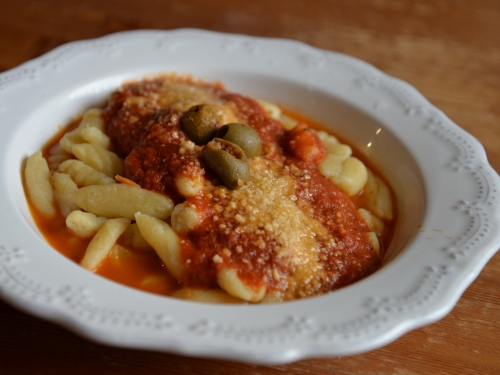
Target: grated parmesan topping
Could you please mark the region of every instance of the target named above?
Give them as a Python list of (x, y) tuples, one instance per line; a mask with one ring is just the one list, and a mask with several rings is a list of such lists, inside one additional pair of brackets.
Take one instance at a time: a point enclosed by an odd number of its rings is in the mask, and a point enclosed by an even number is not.
[[(322, 238), (326, 242), (334, 240), (322, 224), (310, 216), (309, 210), (298, 206), (296, 202), (295, 189), (295, 181), (281, 163), (267, 160), (263, 158), (255, 158), (250, 161), (251, 167), (251, 178), (242, 189), (232, 191), (221, 188), (217, 189), (218, 194), (224, 194), (225, 198), (224, 217), (232, 218), (242, 225), (237, 228), (242, 233), (246, 232), (259, 234), (261, 238), (270, 237), (276, 242), (275, 255), (290, 269), (286, 280), (288, 284), (287, 293), (289, 297), (310, 295), (320, 287), (319, 283), (327, 277), (319, 260), (319, 255), (321, 248), (318, 239)], [(275, 268), (272, 273), (274, 280), (281, 280), (278, 272)], [(265, 243), (262, 239), (259, 248), (265, 247)]]

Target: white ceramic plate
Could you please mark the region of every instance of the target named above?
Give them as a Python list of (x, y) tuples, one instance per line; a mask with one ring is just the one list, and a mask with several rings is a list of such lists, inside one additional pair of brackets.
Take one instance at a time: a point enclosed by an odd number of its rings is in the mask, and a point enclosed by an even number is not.
[[(310, 357), (348, 355), (370, 350), (391, 342), (408, 331), (437, 320), (447, 314), (500, 245), (498, 176), (488, 164), (480, 143), (453, 123), (408, 84), (387, 76), (368, 64), (345, 55), (319, 50), (294, 41), (258, 38), (185, 29), (172, 31), (137, 31), (116, 34), (94, 40), (71, 43), (0, 75), (0, 295), (8, 302), (30, 313), (58, 323), (83, 336), (111, 345), (268, 364), (284, 363)], [(231, 90), (284, 104), (324, 124), (343, 136), (378, 165), (395, 190), (398, 210), (397, 231), (383, 267), (373, 275), (355, 284), (324, 296), (276, 305), (248, 306), (203, 305), (158, 296), (134, 290), (89, 273), (55, 251), (43, 240), (29, 213), (22, 186), (21, 169), (26, 157), (39, 148), (64, 124), (90, 106), (102, 103), (124, 80), (162, 72), (190, 73), (207, 80), (221, 80)]]

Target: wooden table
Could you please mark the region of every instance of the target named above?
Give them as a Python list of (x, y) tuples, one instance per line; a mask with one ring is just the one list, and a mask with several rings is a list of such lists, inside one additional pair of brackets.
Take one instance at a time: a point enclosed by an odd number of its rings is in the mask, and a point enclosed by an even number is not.
[[(160, 0), (99, 0), (77, 1), (47, 0), (1, 0), (0, 5), (0, 72), (12, 68), (65, 42), (96, 37), (118, 31), (143, 28), (166, 29), (193, 27), (235, 33), (288, 38), (302, 41), (321, 48), (345, 53), (361, 58), (389, 74), (409, 82), (453, 120), (481, 141), (494, 168), (500, 172), (500, 1), (496, 0), (307, 0), (211, 0), (164, 1)], [(493, 257), (474, 283), (469, 287), (450, 314), (439, 322), (411, 332), (384, 348), (368, 353), (345, 358), (312, 359), (283, 366), (264, 367), (213, 360), (189, 358), (159, 353), (111, 348), (88, 342), (52, 324), (30, 317), (0, 302), (0, 374), (7, 374), (249, 374), (415, 374), (500, 373), (500, 345), (497, 339), (500, 333), (500, 253)]]

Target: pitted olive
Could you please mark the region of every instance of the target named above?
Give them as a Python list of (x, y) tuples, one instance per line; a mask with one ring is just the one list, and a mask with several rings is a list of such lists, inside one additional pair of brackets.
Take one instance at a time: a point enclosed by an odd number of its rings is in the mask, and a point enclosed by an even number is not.
[(203, 160), (207, 165), (224, 183), (229, 189), (238, 189), (250, 178), (250, 170), (247, 157), (245, 155), (244, 151), (237, 145), (223, 139), (215, 138), (204, 147), (203, 152)]
[(255, 156), (260, 156), (262, 153), (262, 145), (259, 137), (256, 131), (249, 126), (238, 123), (230, 123), (224, 125), (219, 128), (216, 134), (216, 137), (224, 139), (237, 145), (243, 150), (248, 158), (251, 158)]
[(220, 122), (220, 117), (217, 113), (214, 108), (209, 105), (203, 104), (193, 106), (182, 116), (181, 121), (182, 129), (186, 134), (195, 144), (200, 145), (205, 144), (214, 138), (215, 135)]

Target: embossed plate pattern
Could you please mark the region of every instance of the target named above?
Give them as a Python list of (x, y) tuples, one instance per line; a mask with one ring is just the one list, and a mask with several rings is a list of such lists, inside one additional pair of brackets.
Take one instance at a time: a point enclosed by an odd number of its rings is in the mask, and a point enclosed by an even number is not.
[[(377, 348), (396, 339), (407, 331), (434, 321), (447, 314), (500, 245), (498, 174), (488, 165), (482, 145), (453, 123), (408, 84), (387, 76), (366, 63), (341, 54), (319, 50), (294, 41), (258, 38), (184, 29), (171, 31), (138, 31), (115, 34), (100, 39), (70, 43), (0, 75), (0, 249), (0, 295), (8, 302), (32, 314), (51, 320), (93, 340), (113, 345), (267, 364), (285, 363), (309, 357), (349, 355)], [(394, 189), (398, 211), (396, 234), (382, 268), (373, 275), (355, 284), (324, 296), (276, 305), (245, 306), (203, 305), (161, 297), (128, 288), (87, 272), (49, 247), (40, 235), (29, 213), (22, 188), (21, 169), (27, 156), (42, 146), (60, 126), (88, 107), (103, 103), (109, 93), (126, 80), (161, 72), (189, 73), (207, 80), (221, 80), (231, 90), (284, 104), (321, 122), (343, 136), (379, 167)]]

